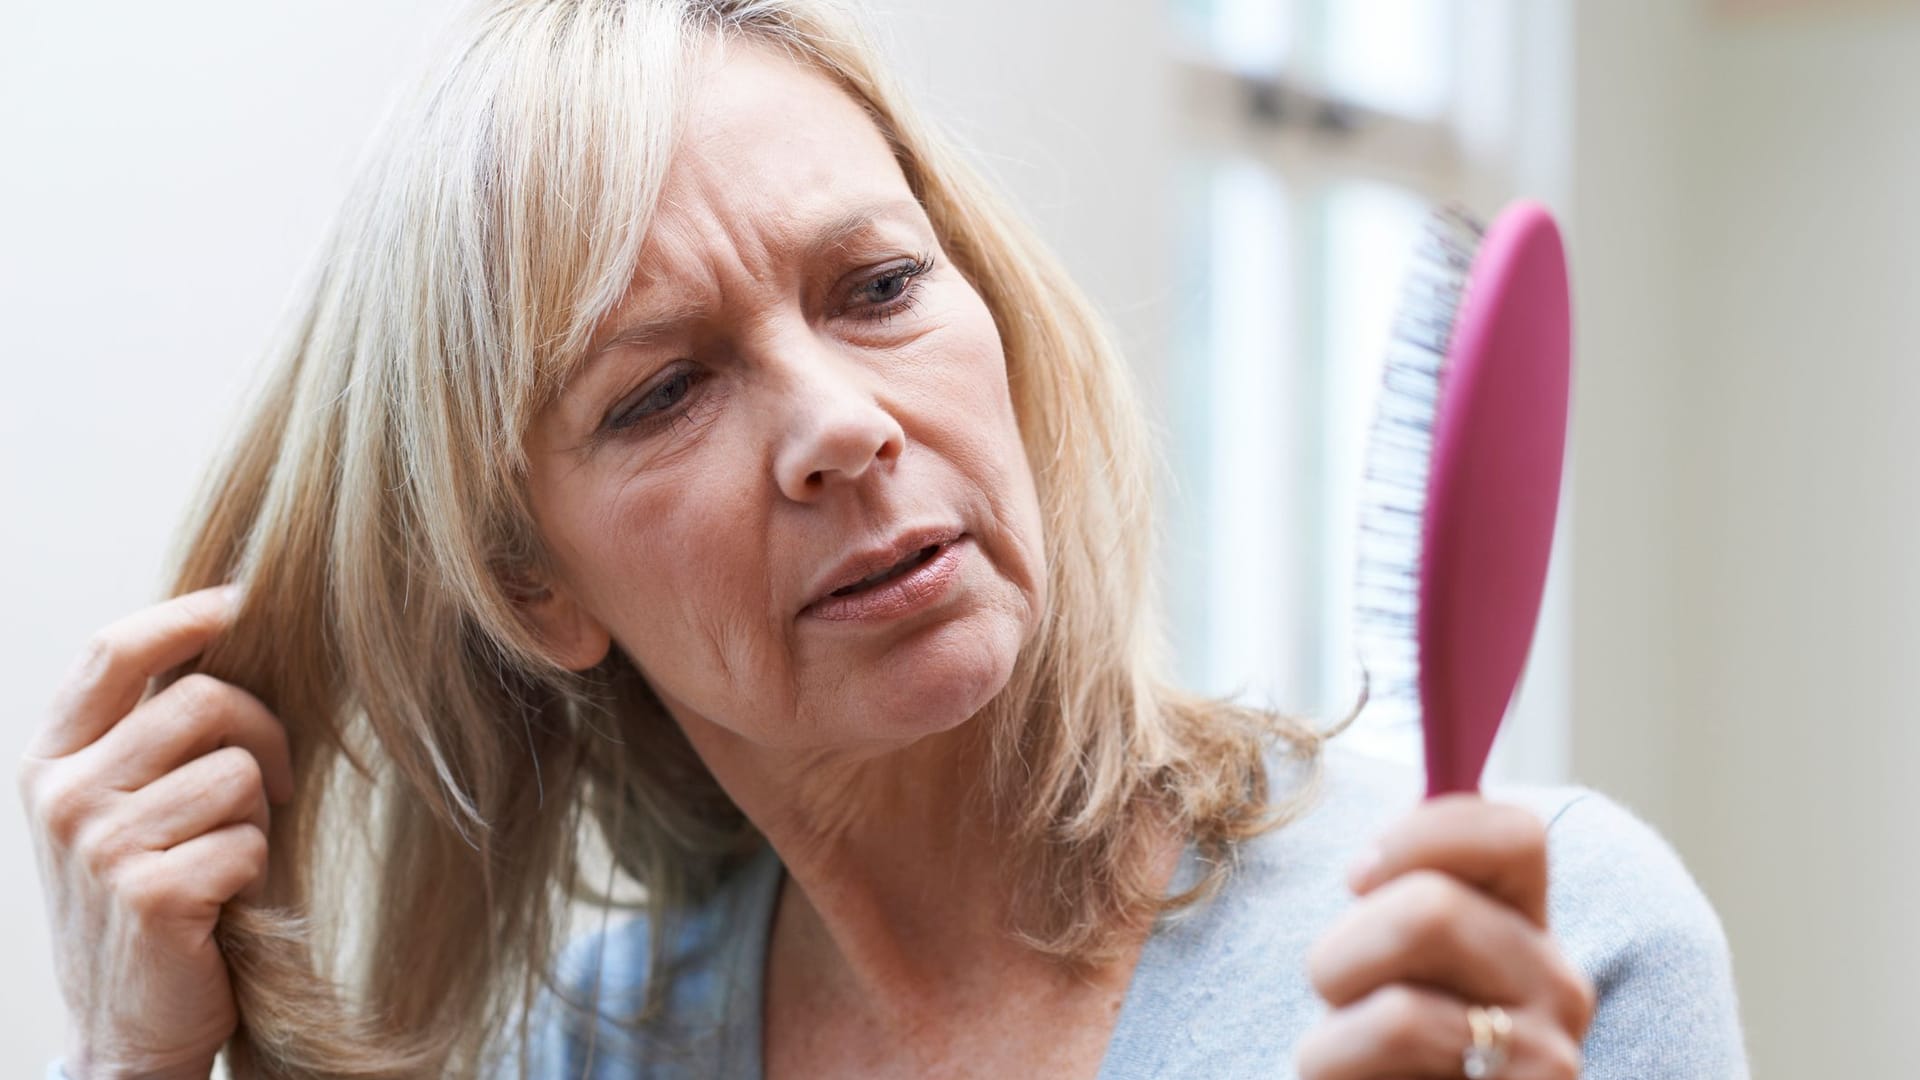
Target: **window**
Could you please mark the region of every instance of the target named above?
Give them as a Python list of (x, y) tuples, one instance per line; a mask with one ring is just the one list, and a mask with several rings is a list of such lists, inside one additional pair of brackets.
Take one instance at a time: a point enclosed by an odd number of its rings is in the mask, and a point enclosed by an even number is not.
[[(1351, 622), (1359, 482), (1381, 360), (1406, 267), (1430, 205), (1460, 199), (1484, 214), (1496, 210), (1516, 185), (1509, 42), (1521, 19), (1512, 2), (1475, 5), (1470, 26), (1458, 0), (1170, 0), (1183, 136), (1181, 177), (1182, 295), (1194, 297), (1176, 328), (1170, 413), (1174, 478), (1168, 574), (1171, 626), (1184, 681), (1198, 689), (1331, 719), (1345, 714), (1360, 687)], [(1418, 726), (1370, 707), (1346, 739), (1387, 756), (1418, 760)], [(1559, 670), (1537, 645), (1531, 669)], [(1527, 770), (1530, 778), (1554, 778), (1551, 764)], [(1551, 587), (1546, 619), (1559, 618)]]

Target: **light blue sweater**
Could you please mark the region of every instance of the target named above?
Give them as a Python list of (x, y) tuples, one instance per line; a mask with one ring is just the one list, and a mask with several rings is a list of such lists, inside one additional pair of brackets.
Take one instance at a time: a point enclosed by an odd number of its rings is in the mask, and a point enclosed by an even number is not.
[[(1249, 843), (1227, 888), (1212, 900), (1158, 925), (1142, 951), (1098, 1080), (1294, 1078), (1294, 1047), (1326, 1009), (1305, 977), (1306, 951), (1353, 900), (1345, 884), (1345, 868), (1363, 847), (1415, 804), (1421, 792), (1419, 771), (1349, 751), (1336, 742), (1328, 751), (1325, 795), (1306, 816)], [(1574, 787), (1495, 787), (1487, 797), (1523, 804), (1549, 823), (1549, 922), (1566, 956), (1595, 983), (1600, 999), (1584, 1049), (1588, 1080), (1744, 1080), (1748, 1076), (1726, 941), (1713, 910), (1670, 847), (1644, 823), (1604, 795)], [(589, 998), (597, 975), (601, 1002), (595, 1024), (546, 1003), (535, 1017), (531, 1075), (539, 1080), (645, 1078), (755, 1080), (761, 1077), (761, 981), (765, 945), (783, 868), (770, 848), (765, 848), (684, 921), (670, 952), (680, 965), (663, 1025), (637, 1037), (610, 1018), (637, 1005), (646, 974), (648, 926), (635, 917), (574, 941), (560, 961), (561, 982), (576, 997)], [(1190, 884), (1199, 867), (1189, 848), (1172, 887)], [(1275, 789), (1286, 790), (1292, 766), (1275, 758)], [(498, 1075), (519, 1076), (518, 1062), (508, 1062)]]
[[(1336, 742), (1328, 752), (1325, 797), (1304, 817), (1250, 843), (1227, 889), (1211, 901), (1158, 925), (1142, 952), (1098, 1080), (1162, 1078), (1293, 1078), (1295, 1046), (1326, 1010), (1306, 979), (1305, 954), (1353, 898), (1345, 884), (1345, 869), (1361, 849), (1419, 800), (1419, 771), (1349, 751)], [(1748, 1075), (1726, 941), (1715, 913), (1674, 852), (1651, 828), (1606, 796), (1580, 787), (1490, 788), (1488, 797), (1523, 804), (1549, 823), (1549, 922), (1564, 952), (1596, 985), (1599, 1006), (1585, 1043), (1585, 1077), (1598, 1080), (1744, 1080)], [(562, 961), (563, 984), (588, 997), (597, 974), (603, 1002), (598, 1022), (548, 1013), (536, 1035), (534, 1075), (543, 1079), (632, 1077), (757, 1079), (762, 1076), (760, 1024), (764, 950), (783, 869), (768, 847), (685, 922), (671, 951), (684, 967), (674, 984), (664, 1027), (643, 1038), (629, 1034), (606, 1017), (637, 1006), (647, 964), (647, 924), (635, 918), (575, 941)], [(1177, 889), (1193, 881), (1199, 865), (1189, 848), (1173, 884)], [(1292, 766), (1274, 758), (1276, 790), (1286, 790)]]

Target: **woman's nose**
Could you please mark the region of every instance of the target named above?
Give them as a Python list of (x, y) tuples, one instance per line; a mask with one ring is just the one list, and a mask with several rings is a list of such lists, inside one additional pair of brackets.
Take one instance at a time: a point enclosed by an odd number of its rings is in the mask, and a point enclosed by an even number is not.
[(812, 501), (838, 482), (859, 480), (871, 468), (891, 466), (904, 449), (904, 432), (892, 414), (883, 407), (857, 373), (838, 361), (823, 358), (799, 374), (791, 386), (798, 398), (787, 412), (789, 427), (776, 455), (775, 476), (784, 495), (795, 501)]

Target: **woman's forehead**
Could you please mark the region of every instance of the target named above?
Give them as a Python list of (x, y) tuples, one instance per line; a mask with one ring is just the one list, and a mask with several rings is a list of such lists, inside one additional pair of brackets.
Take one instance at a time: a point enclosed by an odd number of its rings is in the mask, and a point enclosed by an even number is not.
[(763, 229), (783, 233), (789, 243), (804, 242), (817, 232), (824, 218), (843, 215), (857, 204), (881, 198), (910, 198), (910, 191), (889, 143), (867, 111), (829, 76), (764, 46), (734, 46), (699, 67), (686, 125), (672, 154), (655, 220), (664, 239), (675, 230), (710, 218), (753, 219)]
[(897, 238), (897, 242), (924, 245), (931, 239), (929, 224), (887, 140), (869, 114), (829, 77), (764, 47), (736, 47), (701, 69), (684, 132), (669, 162), (666, 180), (648, 227), (625, 310), (645, 302), (644, 293), (711, 270), (713, 261), (769, 272), (778, 264), (811, 264), (872, 239)]

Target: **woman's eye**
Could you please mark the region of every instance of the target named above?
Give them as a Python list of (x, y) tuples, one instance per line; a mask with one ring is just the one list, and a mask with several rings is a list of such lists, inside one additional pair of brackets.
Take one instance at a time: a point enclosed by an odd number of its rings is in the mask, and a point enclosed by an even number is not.
[(850, 313), (855, 318), (874, 321), (884, 321), (913, 307), (916, 303), (921, 279), (932, 269), (932, 259), (927, 257), (885, 273), (863, 284), (856, 292), (855, 310)]
[[(913, 307), (916, 303), (920, 280), (933, 269), (932, 257), (925, 257), (875, 277), (857, 288), (849, 316), (868, 321), (883, 322)], [(612, 413), (603, 423), (602, 431), (607, 433), (635, 429), (645, 432), (671, 420), (699, 380), (699, 372), (683, 369), (662, 380), (628, 407)]]
[(647, 423), (659, 417), (679, 404), (690, 390), (694, 380), (691, 372), (682, 370), (662, 381), (646, 394), (629, 409), (617, 415), (609, 426), (618, 429)]
[(880, 303), (886, 303), (896, 298), (906, 288), (907, 278), (903, 272), (891, 273), (868, 284), (866, 288), (877, 291), (868, 294), (868, 299)]

